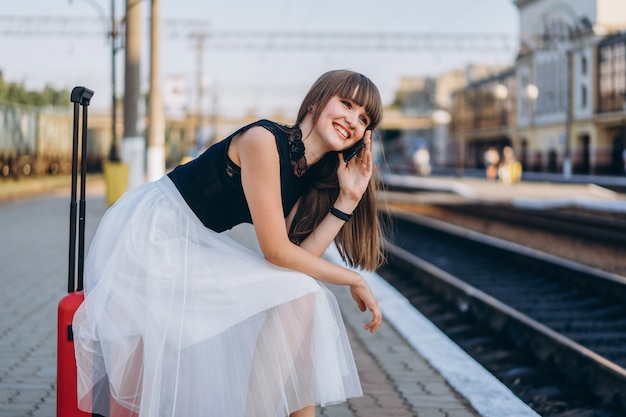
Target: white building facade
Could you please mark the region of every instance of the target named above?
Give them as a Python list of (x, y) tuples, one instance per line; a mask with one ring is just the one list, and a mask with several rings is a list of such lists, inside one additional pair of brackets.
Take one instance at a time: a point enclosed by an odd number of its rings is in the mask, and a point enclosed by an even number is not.
[(517, 94), (518, 146), (528, 152), (526, 169), (541, 171), (558, 172), (568, 175), (575, 171), (581, 173), (610, 173), (608, 154), (613, 146), (605, 127), (598, 126), (597, 90), (600, 83), (598, 45), (606, 36), (626, 28), (626, 0), (518, 0), (514, 2), (520, 11), (520, 53), (515, 65), (518, 89)]

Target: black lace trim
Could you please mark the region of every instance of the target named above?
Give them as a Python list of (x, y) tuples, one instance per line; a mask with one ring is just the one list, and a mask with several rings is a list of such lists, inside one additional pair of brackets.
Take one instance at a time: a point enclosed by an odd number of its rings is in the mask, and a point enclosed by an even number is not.
[[(288, 155), (295, 177), (302, 177), (307, 171), (307, 164), (305, 156), (305, 147), (302, 138), (302, 134), (299, 126), (289, 127), (284, 125), (277, 124), (273, 125), (261, 125), (271, 132), (274, 136), (279, 137), (274, 130), (275, 130), (275, 126), (288, 136)], [(240, 168), (236, 165), (228, 158), (226, 158), (226, 175), (232, 179), (236, 179), (240, 178)]]
[(299, 177), (303, 176), (307, 170), (307, 162), (305, 156), (305, 147), (302, 138), (302, 134), (300, 128), (297, 126), (292, 129), (288, 139), (289, 147), (289, 156), (293, 171), (296, 176)]
[[(276, 126), (285, 133), (287, 134), (288, 138), (289, 159), (295, 176), (298, 177), (302, 177), (307, 171), (307, 162), (305, 156), (305, 147), (302, 138), (302, 134), (299, 126), (291, 127), (278, 124)], [(268, 125), (268, 130), (270, 130)]]

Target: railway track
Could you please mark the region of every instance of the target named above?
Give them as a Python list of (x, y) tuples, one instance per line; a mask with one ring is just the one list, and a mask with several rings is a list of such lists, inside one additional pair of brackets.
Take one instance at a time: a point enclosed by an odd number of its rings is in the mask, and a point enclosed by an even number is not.
[(506, 223), (542, 229), (565, 235), (580, 237), (603, 243), (622, 245), (626, 244), (626, 213), (614, 212), (595, 212), (588, 210), (578, 210), (570, 208), (544, 209), (521, 208), (510, 205), (499, 205), (474, 203), (461, 205), (439, 205), (446, 210), (455, 213), (460, 213), (480, 218), (506, 222)]
[(392, 209), (395, 232), (387, 246), (390, 264), (378, 272), (402, 292), (420, 310), (527, 402), (543, 416), (559, 415), (564, 412), (569, 416), (626, 416), (623, 406), (626, 400), (626, 278), (597, 270), (508, 242), (412, 213)]

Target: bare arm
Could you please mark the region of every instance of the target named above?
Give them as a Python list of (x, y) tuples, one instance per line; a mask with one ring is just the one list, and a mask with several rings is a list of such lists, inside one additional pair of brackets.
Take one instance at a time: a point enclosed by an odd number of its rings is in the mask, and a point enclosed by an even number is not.
[(377, 302), (365, 280), (356, 272), (324, 260), (307, 250), (292, 243), (288, 238), (283, 211), (281, 196), (279, 160), (273, 135), (264, 128), (256, 127), (245, 132), (234, 140), (231, 146), (235, 146), (236, 160), (240, 163), (242, 184), (260, 247), (266, 259), (273, 264), (301, 272), (311, 276), (320, 281), (332, 284), (351, 286), (352, 295), (359, 294), (355, 299), (361, 310), (368, 309), (373, 313), (373, 319), (364, 327), (372, 332), (380, 325), (382, 318)]

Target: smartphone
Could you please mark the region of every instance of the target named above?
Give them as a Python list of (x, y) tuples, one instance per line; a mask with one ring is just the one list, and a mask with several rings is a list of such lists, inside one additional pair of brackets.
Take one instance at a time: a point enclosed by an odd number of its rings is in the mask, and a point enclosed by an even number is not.
[(343, 156), (346, 163), (359, 154), (364, 147), (365, 147), (365, 143), (364, 138), (362, 138), (352, 146), (349, 148), (343, 151)]

